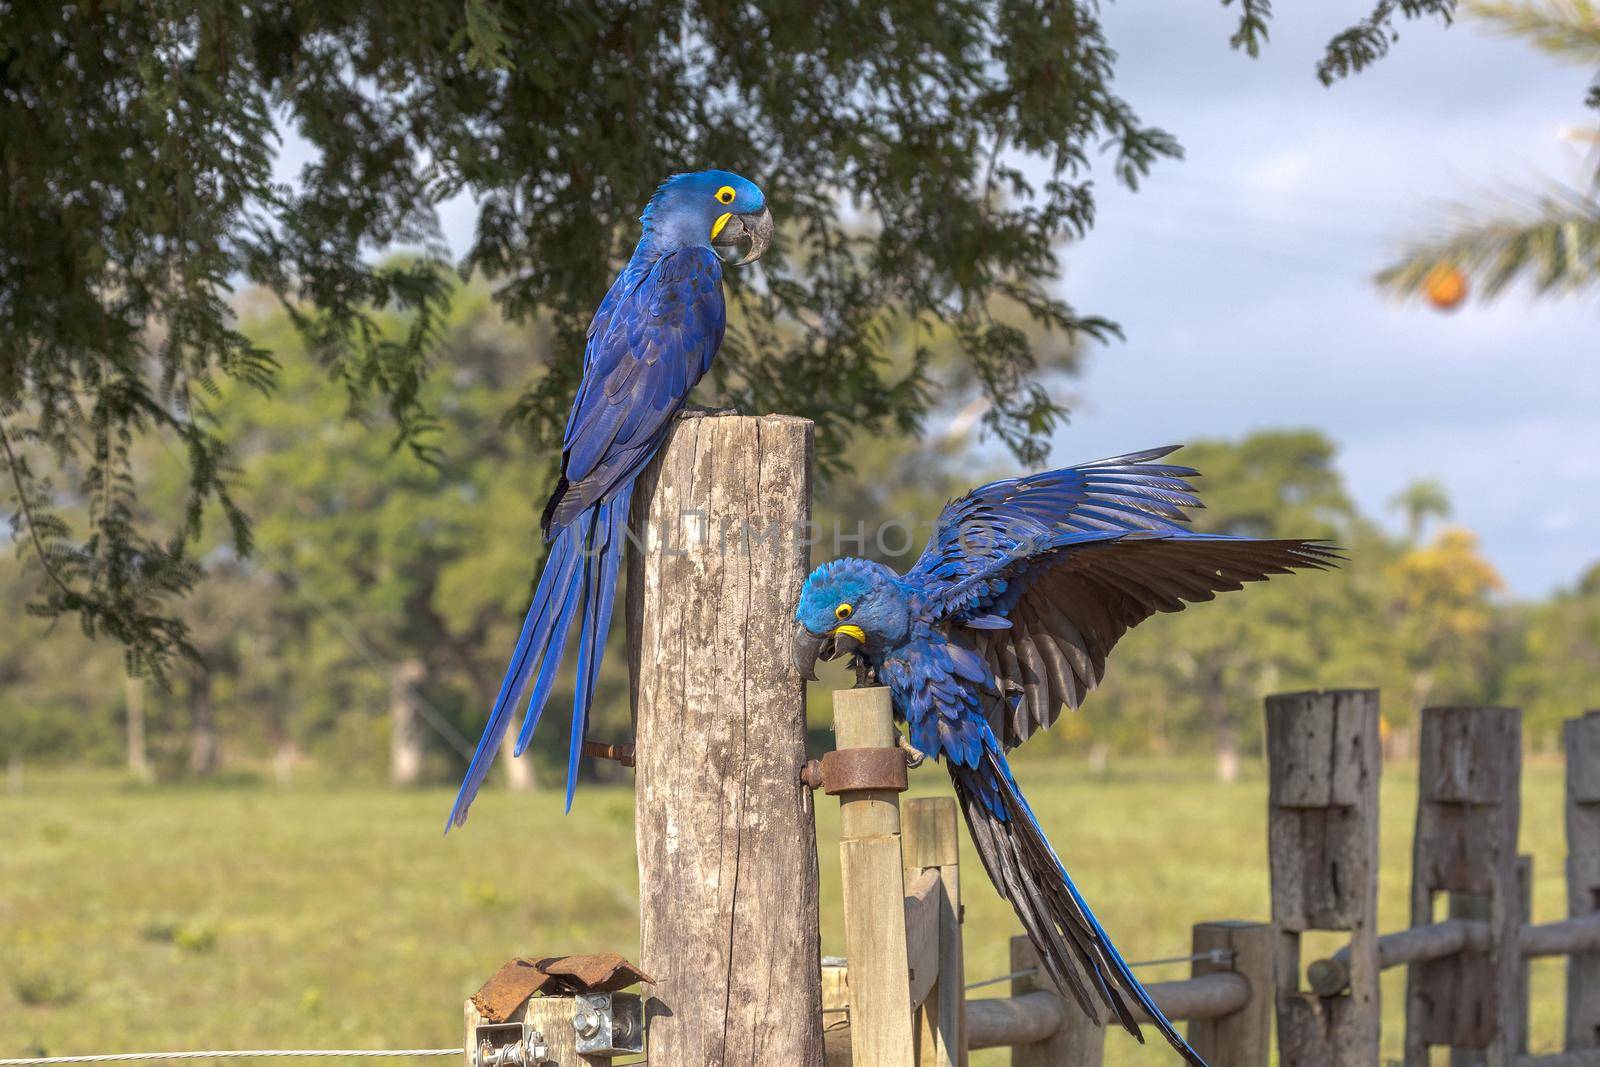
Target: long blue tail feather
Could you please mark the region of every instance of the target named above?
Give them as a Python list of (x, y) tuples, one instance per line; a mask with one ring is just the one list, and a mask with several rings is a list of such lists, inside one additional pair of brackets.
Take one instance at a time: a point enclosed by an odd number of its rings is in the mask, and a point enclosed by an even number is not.
[(559, 613), (547, 647), (541, 657), (539, 669), (535, 675), (514, 754), (520, 757), (528, 748), (559, 674), (574, 618), (585, 608), (588, 586), (585, 576), (590, 548), (581, 547), (594, 544), (595, 516), (591, 511), (570, 529), (580, 538), (579, 547), (575, 549), (568, 591), (559, 608)]
[(589, 713), (609, 631), (632, 491), (631, 486), (598, 508), (594, 535), (584, 569), (585, 599), (583, 628), (580, 637), (565, 804), (570, 812), (577, 783), (579, 766)]
[[(446, 830), (464, 824), (470, 806), (486, 778), (512, 717), (511, 713), (536, 663), (540, 668), (540, 682), (546, 689), (559, 664), (566, 623), (571, 621), (569, 607), (579, 589), (577, 582), (582, 555), (574, 541), (573, 530), (562, 530), (554, 541), (490, 716), (471, 761), (446, 824)], [(531, 722), (524, 722), (524, 737), (531, 732)]]
[[(1193, 1067), (1205, 1067), (1205, 1062), (1180, 1035), (1135, 976), (1083, 898), (1041, 828), (996, 743), (971, 767), (947, 761), (973, 840), (995, 887), (1013, 904), (1052, 979), (1093, 1013), (1088, 990), (1078, 977), (1079, 967), (1106, 1005), (1114, 1011), (1126, 1029), (1142, 1041), (1142, 1036), (1122, 1000), (1123, 994), (1136, 1000), (1166, 1039)], [(1072, 907), (1052, 906), (1055, 888), (1065, 889)]]

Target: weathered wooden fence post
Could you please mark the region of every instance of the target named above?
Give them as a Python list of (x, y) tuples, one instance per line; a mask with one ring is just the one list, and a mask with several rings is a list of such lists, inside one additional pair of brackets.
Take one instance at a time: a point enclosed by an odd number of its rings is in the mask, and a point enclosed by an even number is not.
[(1195, 924), (1192, 934), (1192, 952), (1196, 957), (1219, 951), (1227, 954), (1227, 961), (1199, 958), (1192, 962), (1191, 975), (1196, 978), (1219, 972), (1236, 972), (1249, 982), (1250, 998), (1238, 1011), (1210, 1019), (1197, 1019), (1189, 1025), (1187, 1037), (1192, 1047), (1211, 1064), (1233, 1067), (1268, 1067), (1270, 1056), (1270, 1031), (1275, 999), (1274, 972), (1274, 930), (1269, 924), (1240, 921), (1219, 921)]
[(802, 528), (809, 515), (812, 424), (799, 418), (706, 417), (678, 422), (660, 457), (640, 481), (635, 500), (636, 549), (628, 571), (629, 618), (636, 701), (637, 837), (640, 873), (641, 965), (655, 980), (646, 1009), (650, 1063), (664, 1066), (822, 1064), (817, 861), (813, 821), (798, 773), (805, 759), (804, 686), (788, 662), (791, 612), (808, 563)]
[[(1572, 917), (1600, 912), (1600, 710), (1595, 710), (1565, 723), (1567, 875), (1568, 913)], [(1600, 1048), (1600, 950), (1573, 953), (1568, 960), (1565, 1043), (1568, 1050)]]
[(1044, 968), (1032, 943), (1026, 936), (1014, 936), (1010, 943), (1009, 965), (1013, 976), (1010, 987), (1013, 998), (1044, 991), (1053, 994), (1060, 1000), (1061, 1024), (1042, 1040), (1013, 1046), (1010, 1067), (1055, 1067), (1069, 1064), (1073, 1067), (1102, 1067), (1107, 1029), (1100, 1019), (1087, 1016), (1070, 994), (1058, 989)]
[[(1377, 942), (1378, 801), (1381, 756), (1376, 689), (1276, 694), (1265, 701), (1269, 768), (1269, 847), (1279, 1055), (1283, 1067), (1367, 1067), (1379, 1061), (1379, 968)], [(1313, 929), (1351, 931), (1348, 992), (1326, 997), (1300, 988), (1300, 934)]]
[[(837, 788), (831, 783), (828, 790), (839, 793), (841, 810), (840, 843), (843, 907), (849, 975), (852, 1062), (866, 1067), (914, 1067), (912, 1018), (909, 984), (898, 790), (887, 788)], [(836, 691), (834, 695), (834, 730), (838, 754), (883, 753), (899, 761), (900, 789), (904, 789), (904, 757), (897, 748), (889, 691), (881, 687)], [(848, 765), (862, 780), (877, 778), (882, 768), (860, 761)]]
[(939, 898), (937, 975), (932, 992), (916, 1014), (918, 1067), (966, 1067), (967, 1053), (963, 1024), (965, 1004), (959, 868), (959, 837), (957, 804), (953, 797), (909, 799), (902, 812), (902, 850), (906, 884), (909, 888), (925, 871), (937, 870), (943, 889)]
[(1450, 1046), (1452, 1067), (1481, 1063), (1491, 1067), (1509, 1067), (1518, 1059), (1521, 957), (1519, 942), (1523, 901), (1518, 886), (1517, 830), (1520, 803), (1521, 713), (1517, 708), (1425, 708), (1422, 719), (1418, 809), (1413, 850), (1412, 927), (1433, 923), (1435, 893), (1449, 893), (1449, 917), (1487, 920), (1488, 948), (1465, 947), (1453, 955), (1410, 965), (1408, 969), (1405, 1054), (1407, 1067), (1427, 1067), (1430, 1045)]

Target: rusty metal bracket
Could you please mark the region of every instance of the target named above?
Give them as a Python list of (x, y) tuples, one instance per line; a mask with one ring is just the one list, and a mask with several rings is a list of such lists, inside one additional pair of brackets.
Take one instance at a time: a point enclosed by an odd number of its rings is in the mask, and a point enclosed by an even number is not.
[(635, 767), (635, 747), (633, 743), (606, 744), (602, 742), (585, 740), (582, 749), (582, 754), (587, 757), (602, 759), (613, 760), (626, 767)]
[(837, 750), (825, 753), (821, 761), (808, 761), (800, 772), (800, 780), (811, 789), (821, 788), (829, 795), (867, 791), (884, 791), (903, 792), (909, 787), (905, 752), (898, 748), (860, 748)]

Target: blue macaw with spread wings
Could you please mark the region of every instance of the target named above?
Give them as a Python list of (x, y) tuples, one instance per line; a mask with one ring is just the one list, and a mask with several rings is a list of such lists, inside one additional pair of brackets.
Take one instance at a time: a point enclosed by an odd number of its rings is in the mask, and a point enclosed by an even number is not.
[(754, 183), (729, 171), (712, 170), (671, 177), (660, 186), (641, 215), (642, 237), (604, 298), (588, 327), (583, 376), (564, 433), (561, 476), (541, 518), (549, 554), (501, 687), (445, 828), (463, 823), (511, 721), (511, 711), (532, 679), (533, 686), (514, 753), (524, 753), (554, 684), (574, 619), (581, 619), (566, 801), (570, 810), (590, 705), (609, 627), (634, 482), (661, 446), (673, 421), (718, 352), (726, 325), (721, 269), (724, 255), (739, 265), (759, 259), (770, 241), (774, 223), (763, 193)]
[(1317, 540), (1266, 540), (1195, 533), (1183, 525), (1185, 508), (1201, 506), (1188, 481), (1196, 470), (1157, 462), (1174, 450), (1167, 447), (986, 485), (945, 506), (928, 547), (904, 576), (877, 562), (847, 558), (823, 565), (807, 579), (798, 605), (794, 657), (802, 676), (815, 680), (815, 661), (845, 655), (891, 690), (896, 716), (905, 722), (913, 752), (944, 759), (981, 859), (996, 889), (1012, 904), (1051, 977), (1093, 1016), (1097, 998), (1142, 1042), (1129, 1002), (1137, 1003), (1189, 1063), (1205, 1065), (1163, 1015), (1107, 936), (1047, 840), (1011, 772), (1005, 753), (1054, 721), (1063, 704), (1075, 709), (1102, 678), (1107, 654), (1125, 631), (1159, 611), (1168, 612), (1295, 568), (1327, 568), (1342, 558), (1334, 548)]

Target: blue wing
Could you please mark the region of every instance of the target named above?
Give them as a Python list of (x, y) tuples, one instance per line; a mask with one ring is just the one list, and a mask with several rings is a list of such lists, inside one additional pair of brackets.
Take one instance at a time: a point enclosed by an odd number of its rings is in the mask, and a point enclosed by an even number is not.
[(660, 257), (637, 282), (624, 272), (591, 323), (585, 370), (564, 434), (562, 476), (543, 517), (546, 532), (570, 524), (578, 515), (632, 481), (655, 454), (690, 391), (708, 369), (721, 343), (725, 327), (725, 309), (721, 291), (722, 265), (709, 248), (688, 248)]
[(1103, 677), (1106, 656), (1122, 634), (1157, 611), (1172, 612), (1274, 574), (1333, 565), (1341, 558), (1334, 548), (1316, 540), (1263, 540), (1194, 533), (1185, 526), (1185, 509), (1202, 506), (1187, 480), (1199, 473), (1189, 468), (1156, 462), (1176, 449), (1165, 447), (987, 485), (946, 506), (928, 547), (905, 577), (922, 592), (925, 617), (946, 624), (954, 636), (983, 654), (1007, 699), (993, 702), (991, 725), (1007, 750), (1054, 721), (1062, 705), (1076, 708)]

